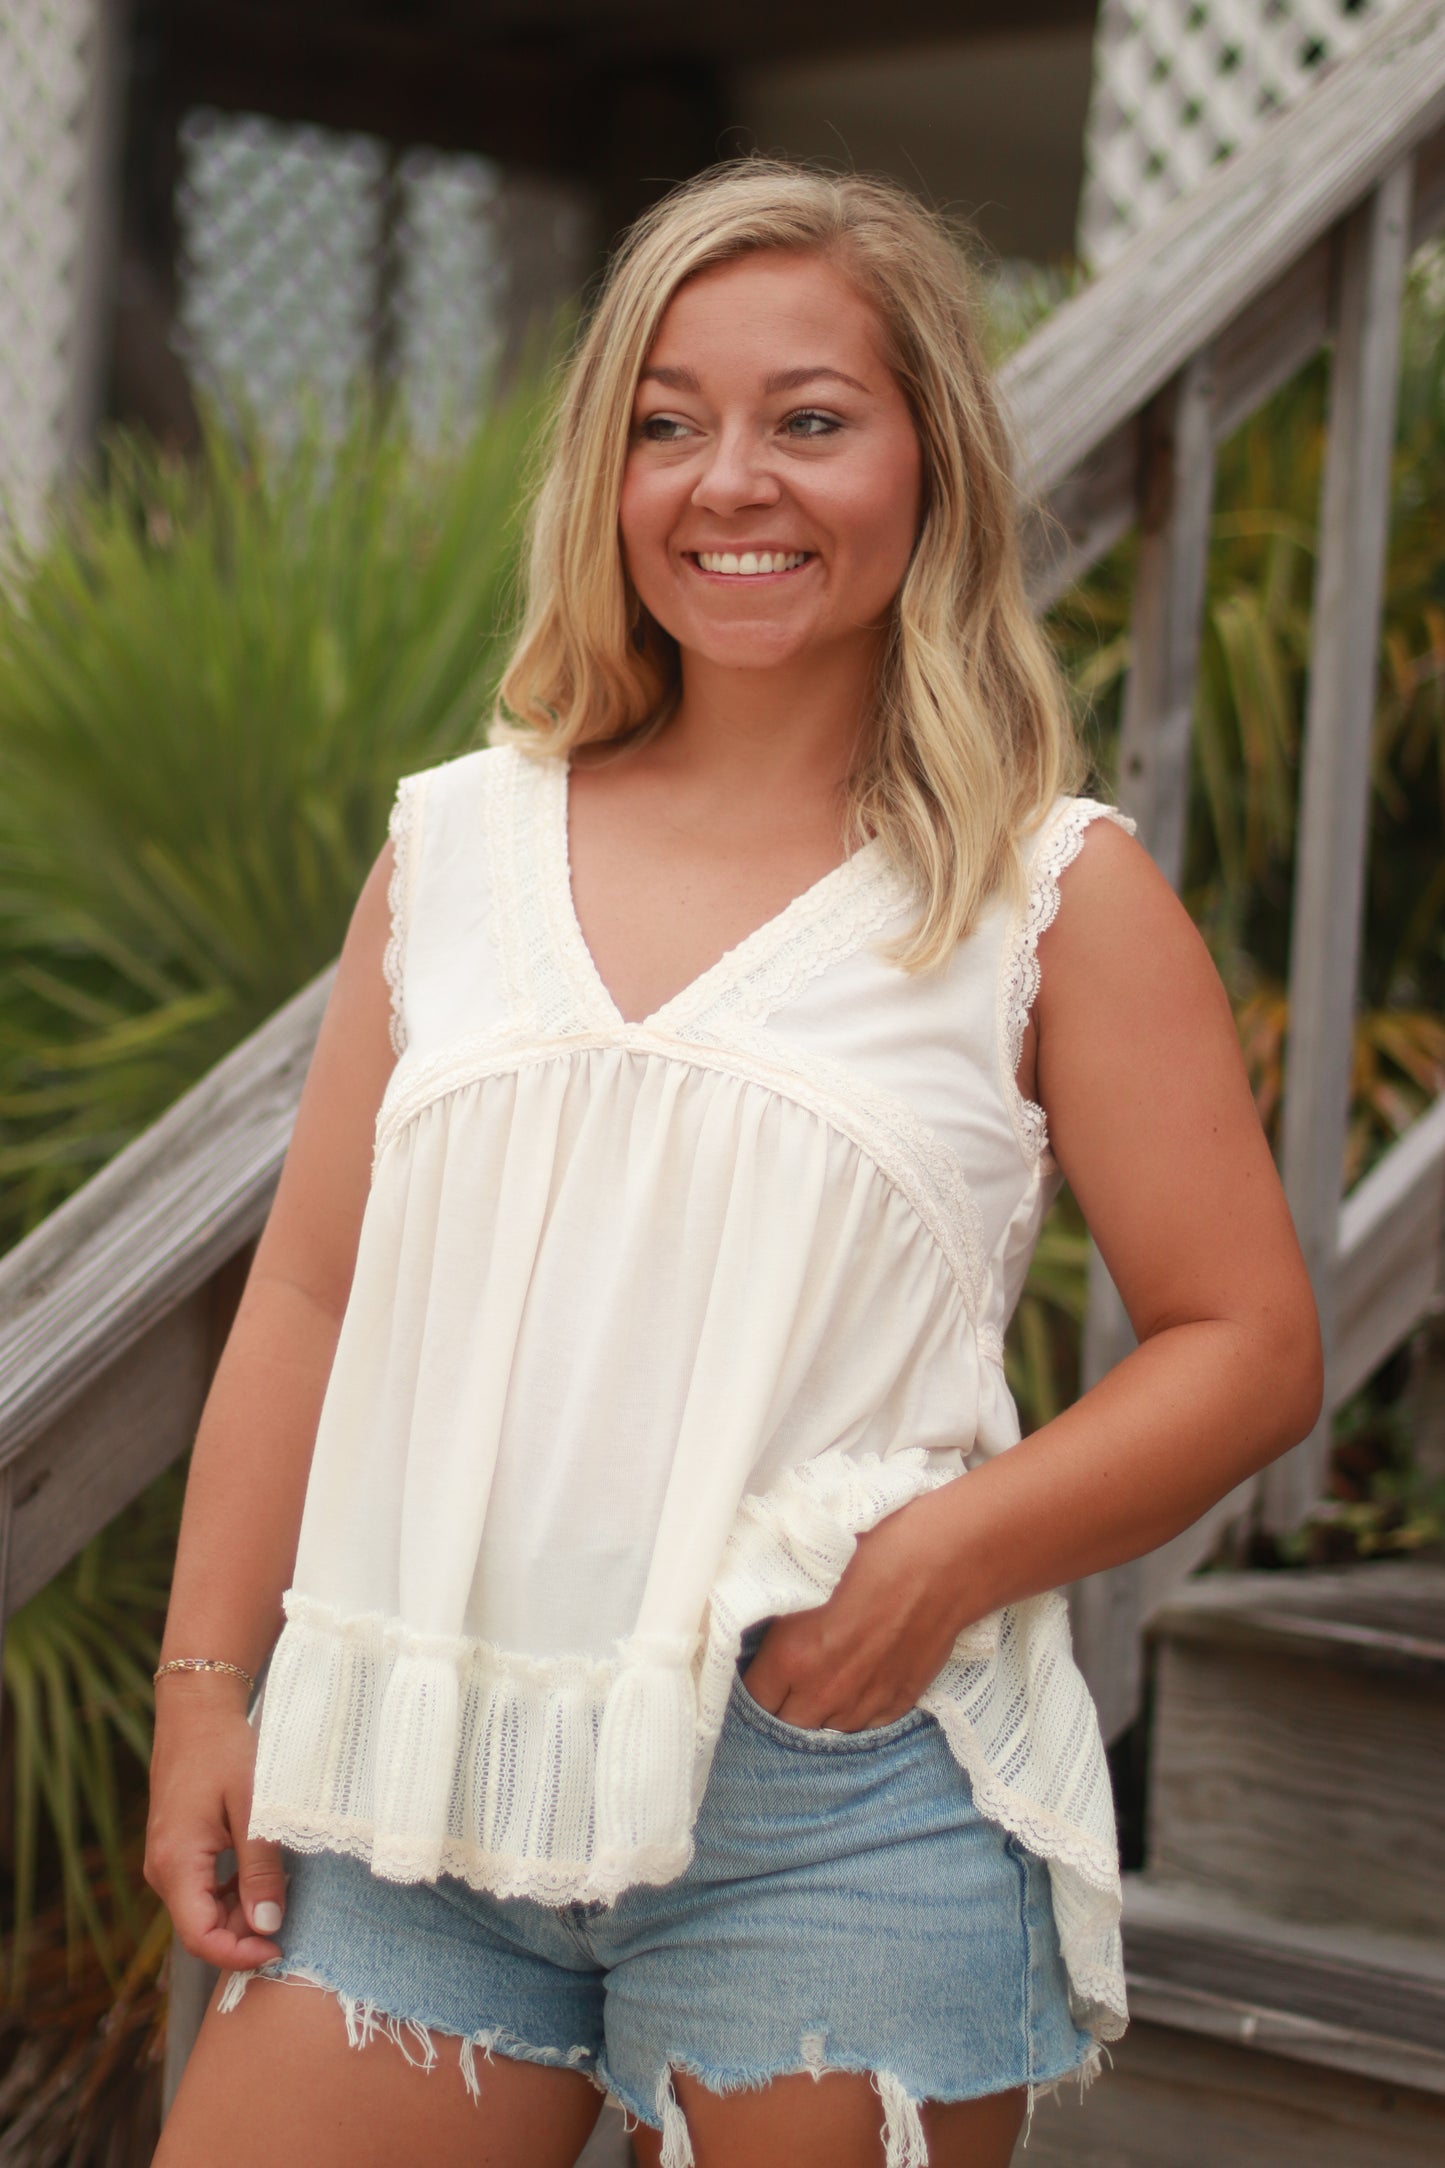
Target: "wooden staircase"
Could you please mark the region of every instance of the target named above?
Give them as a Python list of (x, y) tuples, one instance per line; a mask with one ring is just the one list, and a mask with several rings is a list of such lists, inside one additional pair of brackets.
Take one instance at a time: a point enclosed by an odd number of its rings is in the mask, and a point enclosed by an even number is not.
[(1024, 2160), (1102, 2168), (1420, 2168), (1445, 2159), (1445, 1567), (1389, 1563), (1324, 1573), (1223, 1575), (1188, 1584), (1154, 1622), (1146, 1870), (1126, 1879), (1125, 1944), (1133, 2026), (1085, 2103), (1051, 2102), (1039, 2108)]
[[(1325, 1418), (1304, 1446), (1153, 1556), (1075, 1590), (1075, 1640), (1111, 1739), (1138, 1711), (1147, 1647), (1155, 1650), (1155, 1789), (1149, 1870), (1130, 1887), (1127, 1942), (1139, 2022), (1083, 2109), (1040, 2108), (1027, 2158), (1116, 2163), (1350, 2162), (1445, 2158), (1434, 2050), (1409, 2014), (1436, 2010), (1438, 1925), (1419, 1932), (1401, 1890), (1425, 1874), (1403, 1850), (1397, 1883), (1368, 1869), (1383, 1853), (1368, 1813), (1334, 1876), (1306, 1804), (1330, 1792), (1342, 1736), (1315, 1716), (1337, 1695), (1395, 1793), (1428, 1794), (1439, 1734), (1398, 1715), (1410, 1693), (1438, 1708), (1438, 1601), (1402, 1596), (1414, 1626), (1361, 1619), (1366, 1579), (1298, 1605), (1286, 1579), (1180, 1588), (1232, 1519), (1292, 1526), (1319, 1495), (1330, 1414), (1441, 1304), (1445, 1212), (1445, 1101), (1438, 1102), (1342, 1202), (1340, 1190), (1366, 849), (1370, 754), (1403, 278), (1411, 247), (1445, 229), (1445, 0), (1405, 0), (1355, 52), (1039, 330), (1008, 366), (1003, 383), (1033, 496), (1032, 592), (1042, 608), (1136, 525), (1139, 533), (1118, 793), (1164, 873), (1181, 874), (1192, 711), (1217, 445), (1321, 350), (1331, 349), (1330, 416), (1300, 800), (1283, 1172), (1324, 1320), (1328, 1365)], [(0, 1624), (190, 1442), (251, 1245), (268, 1208), (327, 989), (318, 980), (0, 1264)], [(1094, 1272), (1086, 1350), (1090, 1380), (1126, 1351), (1130, 1334), (1106, 1274)], [(1266, 1886), (1237, 1886), (1235, 1842), (1250, 1850)], [(1348, 1883), (1353, 1911), (1312, 1915), (1308, 1905)], [(176, 2024), (167, 2064), (173, 2083), (189, 2041)]]

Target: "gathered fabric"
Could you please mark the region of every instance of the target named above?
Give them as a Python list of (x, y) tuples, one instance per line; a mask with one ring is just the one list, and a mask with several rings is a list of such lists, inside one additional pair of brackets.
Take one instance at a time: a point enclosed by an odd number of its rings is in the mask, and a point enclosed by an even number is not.
[[(477, 1888), (559, 1904), (601, 1900), (682, 1874), (746, 1627), (826, 1600), (866, 1529), (1019, 1439), (1002, 1343), (1058, 1175), (1041, 1114), (1014, 1081), (1038, 974), (1036, 947), (1091, 820), (1123, 817), (1090, 799), (1060, 798), (1026, 842), (1028, 893), (1021, 907), (998, 893), (944, 969), (909, 976), (886, 953), (918, 908), (913, 889), (877, 840), (862, 848), (642, 1022), (624, 1021), (593, 966), (571, 903), (567, 764), (498, 746), (403, 780), (393, 816), (392, 932), (386, 959), (398, 1060), (378, 1114), (373, 1171), (352, 1288), (318, 1430), (292, 1587), (264, 1698), (251, 1831), (297, 1849), (341, 1851), (397, 1882), (457, 1875)], [(1077, 2021), (1105, 2040), (1125, 2024), (1114, 1814), (1097, 1718), (1071, 1653), (1064, 1598), (1050, 1593), (975, 1622), (921, 1699), (971, 1780), (977, 1806), (1046, 1861)]]

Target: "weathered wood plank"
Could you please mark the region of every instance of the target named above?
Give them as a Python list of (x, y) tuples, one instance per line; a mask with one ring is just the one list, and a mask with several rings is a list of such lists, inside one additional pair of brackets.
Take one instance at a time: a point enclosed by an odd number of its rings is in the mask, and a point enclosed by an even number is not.
[(211, 1297), (207, 1286), (181, 1299), (75, 1397), (1, 1472), (13, 1479), (15, 1502), (12, 1567), (1, 1626), (151, 1481), (187, 1451), (192, 1441), (212, 1372)]
[(1042, 614), (1073, 586), (1128, 532), (1136, 515), (1139, 483), (1141, 429), (1139, 416), (1132, 417), (1081, 460), (1041, 507), (1032, 508), (1024, 523), (1022, 545), (1029, 599), (1036, 612)]
[(1284, 1918), (1355, 1924), (1389, 1933), (1445, 1935), (1445, 1569), (1362, 1569), (1278, 1598), (1262, 1576), (1237, 1576), (1234, 1588), (1192, 1590), (1158, 1621), (1147, 1855), (1150, 1871)]
[(1131, 625), (1131, 662), (1125, 690), (1119, 750), (1118, 803), (1137, 821), (1139, 837), (1170, 884), (1177, 889), (1182, 875), (1193, 711), (1214, 492), (1215, 393), (1213, 352), (1208, 346), (1196, 355), (1145, 415), (1145, 459)]
[(1002, 376), (1024, 449), (1027, 487), (1046, 496), (1082, 459), (1152, 398), (1203, 347), (1372, 192), (1409, 152), (1445, 125), (1445, 0), (1417, 0), (1394, 11), (1352, 55), (1161, 219), (1100, 280), (1064, 305), (1008, 364)]
[(1346, 1198), (1340, 1212), (1327, 1402), (1336, 1407), (1353, 1392), (1434, 1308), (1445, 1290), (1445, 1101), (1443, 1097), (1411, 1127)]
[(0, 1464), (15, 1459), (127, 1349), (202, 1285), (258, 1231), (269, 1205), (332, 975), (328, 970), (291, 1001), (78, 1193), (0, 1261)]
[(1124, 1877), (1124, 1947), (1131, 2002), (1137, 2011), (1144, 1986), (1156, 2006), (1165, 1991), (1189, 1998), (1194, 2007), (1176, 2013), (1181, 2025), (1316, 2061), (1351, 2054), (1350, 2066), (1445, 2094), (1445, 1946), (1333, 1922), (1326, 1927), (1279, 1920), (1188, 1886), (1133, 1873)]
[[(1320, 1309), (1327, 1359), (1334, 1345), (1333, 1297), (1367, 843), (1369, 776), (1397, 395), (1401, 303), (1407, 256), (1413, 171), (1408, 160), (1394, 169), (1348, 225), (1344, 236), (1314, 609), (1291, 935), (1290, 1018), (1281, 1172)], [(1331, 1410), (1327, 1406), (1310, 1437), (1267, 1471), (1261, 1488), (1265, 1521), (1275, 1529), (1294, 1525), (1316, 1497), (1329, 1444)]]
[(1223, 441), (1307, 364), (1329, 338), (1331, 300), (1335, 285), (1336, 234), (1330, 232), (1317, 241), (1271, 285), (1225, 326), (1215, 343), (1215, 423), (1217, 439)]
[(1445, 2101), (1437, 2095), (1223, 2039), (1208, 2038), (1197, 2028), (1157, 2023), (1140, 2013), (1125, 2039), (1111, 2050), (1111, 2064), (1081, 2102), (1069, 2092), (1037, 2104), (1028, 2140), (1014, 2151), (1015, 2168), (1232, 2168), (1437, 2168), (1445, 2146)]

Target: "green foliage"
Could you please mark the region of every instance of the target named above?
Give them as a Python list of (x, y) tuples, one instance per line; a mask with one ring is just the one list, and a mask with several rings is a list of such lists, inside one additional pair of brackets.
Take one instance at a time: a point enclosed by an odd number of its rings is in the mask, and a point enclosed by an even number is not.
[[(1357, 1559), (1445, 1556), (1445, 1482), (1421, 1470), (1414, 1456), (1410, 1409), (1404, 1397), (1386, 1397), (1375, 1383), (1352, 1398), (1335, 1416), (1330, 1490), (1301, 1526), (1274, 1539), (1272, 1558), (1267, 1544), (1258, 1546), (1262, 1561), (1290, 1566), (1323, 1567)], [(1404, 1364), (1386, 1366), (1404, 1372)]]
[(522, 396), (503, 403), (446, 456), (423, 457), (398, 423), (362, 405), (339, 445), (306, 435), (285, 455), (211, 424), (197, 468), (170, 462), (131, 440), (111, 445), (105, 476), (0, 593), (0, 1178), (7, 1190), (0, 1241), (36, 1222), (332, 957), (384, 828), (397, 775), (463, 749), (481, 733), (511, 612), (519, 477), (536, 417)]
[[(128, 439), (110, 446), (104, 474), (0, 593), (0, 1247), (38, 1220), (333, 957), (384, 829), (397, 776), (464, 749), (482, 734), (513, 608), (519, 488), (537, 418), (533, 398), (504, 401), (444, 456), (421, 453), (396, 419), (360, 406), (339, 444), (310, 433), (285, 454), (211, 424), (199, 464), (183, 467)], [(135, 1818), (149, 1752), (150, 1682), (178, 1521), (179, 1477), (166, 1480), (14, 1618), (4, 1648), (10, 1840), (0, 1851), (10, 1896), (9, 1994), (24, 1994), (37, 1893), (59, 1881), (71, 1965), (87, 1945), (111, 1979), (155, 1938), (135, 1873)]]
[(3, 1673), (11, 1773), (9, 1834), (4, 1865), (10, 1888), (12, 1925), (5, 1986), (10, 2000), (20, 2002), (26, 1990), (38, 1891), (59, 1876), (65, 1937), (73, 1968), (84, 1936), (113, 1987), (145, 1937), (148, 1909), (134, 1885), (134, 1801), (149, 1760), (154, 1669), (174, 1550), (183, 1477), (177, 1469), (167, 1474), (14, 1616), (5, 1635)]

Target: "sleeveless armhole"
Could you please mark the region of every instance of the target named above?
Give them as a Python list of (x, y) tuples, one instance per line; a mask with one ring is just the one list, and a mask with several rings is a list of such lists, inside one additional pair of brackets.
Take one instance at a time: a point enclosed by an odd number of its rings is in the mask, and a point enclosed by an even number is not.
[(1089, 825), (1098, 818), (1110, 820), (1132, 836), (1138, 824), (1117, 808), (1088, 798), (1065, 798), (1047, 819), (1029, 857), (1027, 900), (1015, 917), (1005, 945), (1000, 973), (999, 994), (1001, 1082), (1022, 1152), (1035, 1172), (1051, 1160), (1044, 1107), (1022, 1094), (1016, 1078), (1025, 1034), (1042, 978), (1037, 956), (1038, 940), (1057, 915), (1061, 903), (1060, 876), (1078, 855)]
[(401, 779), (390, 816), (388, 833), (393, 847), (393, 865), (388, 885), (389, 933), (383, 959), (384, 976), (390, 991), (390, 1039), (398, 1058), (406, 1051), (407, 1037), (404, 1005), (405, 952), (409, 926), (418, 828), (420, 824), (424, 779), (421, 775)]

